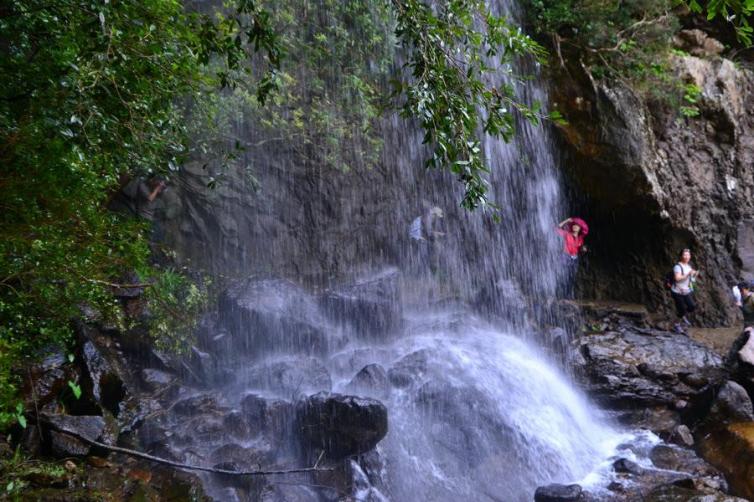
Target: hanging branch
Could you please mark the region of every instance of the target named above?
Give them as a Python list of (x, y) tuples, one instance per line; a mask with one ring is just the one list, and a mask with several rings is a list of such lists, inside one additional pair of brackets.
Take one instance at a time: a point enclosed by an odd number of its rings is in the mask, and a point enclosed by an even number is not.
[(333, 471), (335, 468), (329, 468), (319, 467), (319, 463), (322, 458), (322, 453), (313, 467), (303, 468), (274, 470), (238, 471), (218, 468), (199, 466), (181, 463), (134, 450), (126, 448), (106, 444), (96, 441), (72, 431), (62, 429), (51, 422), (43, 419), (37, 421), (42, 422), (48, 427), (60, 433), (73, 437), (90, 445), (110, 451), (127, 455), (160, 464), (183, 469), (200, 471), (231, 476), (250, 476), (277, 475), (312, 472), (324, 472)]

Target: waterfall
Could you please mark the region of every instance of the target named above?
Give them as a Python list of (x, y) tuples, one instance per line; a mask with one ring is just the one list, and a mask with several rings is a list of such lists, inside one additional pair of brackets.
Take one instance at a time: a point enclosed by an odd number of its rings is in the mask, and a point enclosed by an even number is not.
[[(556, 152), (548, 127), (518, 121), (518, 132), (510, 144), (488, 137), (482, 143), (490, 168), (490, 199), (501, 208), (497, 223), (489, 212), (470, 213), (459, 208), (460, 188), (450, 174), (421, 168), (427, 152), (419, 132), (397, 117), (387, 117), (383, 131), (384, 148), (379, 168), (342, 174), (314, 165), (300, 166), (290, 145), (247, 153), (248, 160), (259, 166), (261, 195), (246, 196), (242, 185), (223, 188), (214, 210), (223, 211), (222, 243), (235, 238), (236, 249), (221, 247), (212, 256), (239, 255), (240, 276), (284, 277), (291, 282), (249, 282), (230, 306), (206, 330), (204, 349), (220, 354), (212, 372), (213, 392), (227, 409), (243, 409), (243, 398), (252, 393), (271, 399), (291, 400), (323, 390), (368, 396), (385, 402), (389, 413), (389, 435), (378, 445), (377, 469), (352, 462), (354, 497), (359, 500), (432, 501), (480, 500), (529, 501), (540, 484), (589, 480), (626, 436), (609, 425), (572, 383), (551, 353), (546, 331), (562, 324), (554, 308), (556, 295), (570, 281), (560, 262), (561, 244), (554, 228), (566, 216)], [(546, 89), (533, 63), (526, 70), (535, 78), (515, 83), (520, 100), (547, 103)], [(443, 234), (432, 243), (411, 238), (412, 223), (439, 207), (433, 217)], [(207, 475), (206, 490), (218, 500), (240, 500), (254, 488), (231, 486)], [(198, 462), (228, 439), (219, 433), (183, 452)], [(368, 368), (383, 376), (384, 385), (365, 385), (353, 377)], [(347, 301), (364, 293), (377, 311), (354, 308)], [(241, 123), (237, 134), (260, 138), (259, 125)], [(505, 0), (497, 0), (494, 10), (515, 17), (516, 13)], [(328, 293), (347, 303), (328, 307)], [(320, 497), (312, 487), (302, 497)], [(284, 448), (275, 460), (290, 458)], [(243, 196), (253, 202), (238, 206)], [(202, 247), (190, 241), (184, 248)]]

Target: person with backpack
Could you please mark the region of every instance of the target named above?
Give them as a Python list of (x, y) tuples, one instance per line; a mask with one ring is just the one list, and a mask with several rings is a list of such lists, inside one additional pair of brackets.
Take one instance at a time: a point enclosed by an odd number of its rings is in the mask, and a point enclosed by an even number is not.
[(754, 294), (752, 284), (747, 281), (742, 281), (737, 286), (740, 293), (740, 300), (737, 301), (737, 306), (741, 309), (744, 320), (744, 329), (754, 327)]
[(690, 265), (691, 253), (689, 249), (684, 249), (681, 253), (679, 261), (673, 268), (670, 280), (671, 284), (670, 289), (671, 295), (674, 301), (678, 320), (674, 326), (675, 331), (681, 333), (686, 333), (686, 327), (692, 325), (687, 316), (695, 311), (697, 307), (694, 296), (694, 284), (699, 272)]

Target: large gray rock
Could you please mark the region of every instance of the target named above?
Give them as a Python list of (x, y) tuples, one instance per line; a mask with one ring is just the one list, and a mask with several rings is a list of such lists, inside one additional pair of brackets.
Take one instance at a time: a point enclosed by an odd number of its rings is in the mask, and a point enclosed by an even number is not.
[(312, 396), (296, 405), (297, 421), (302, 432), (302, 441), (305, 448), (316, 455), (323, 450), (328, 458), (335, 460), (368, 452), (386, 435), (388, 428), (388, 409), (378, 400), (322, 392)]
[(318, 359), (310, 357), (303, 358), (285, 358), (264, 363), (253, 367), (240, 378), (248, 389), (270, 390), (286, 397), (296, 397), (300, 394), (331, 390), (332, 382), (329, 372)]
[(391, 383), (397, 387), (405, 387), (422, 382), (429, 369), (429, 362), (434, 353), (431, 349), (420, 349), (405, 356), (395, 363), (388, 372), (388, 376)]
[(91, 445), (75, 436), (82, 437), (92, 441), (100, 441), (106, 426), (104, 418), (99, 416), (43, 415), (43, 425), (49, 430), (52, 453), (59, 457), (78, 456), (86, 456), (91, 449)]
[(534, 502), (575, 502), (579, 501), (583, 491), (581, 486), (577, 484), (566, 485), (558, 484), (551, 484), (546, 486), (538, 487), (535, 492), (534, 497)]
[(731, 381), (727, 381), (720, 389), (712, 404), (707, 420), (714, 424), (726, 424), (734, 422), (747, 422), (754, 421), (754, 410), (751, 399), (744, 388), (736, 382)]
[(612, 406), (623, 408), (643, 407), (649, 405), (664, 405), (677, 408), (682, 401), (696, 405), (695, 398), (702, 396), (707, 389), (722, 381), (724, 374), (723, 360), (710, 349), (680, 334), (637, 328), (636, 329), (581, 336), (575, 343), (580, 357), (575, 359), (575, 367), (584, 378), (587, 389), (599, 400)]
[(287, 436), (292, 434), (291, 429), (295, 419), (295, 408), (292, 402), (282, 400), (265, 398), (257, 394), (246, 394), (241, 402), (241, 411), (250, 429), (252, 434), (264, 434), (279, 441), (284, 441)]
[[(589, 215), (591, 250), (589, 254), (589, 269), (579, 273), (580, 290), (585, 297), (628, 301), (644, 304), (672, 315), (672, 300), (661, 285), (661, 279), (684, 247), (692, 248), (692, 261), (703, 274), (696, 292), (699, 305), (697, 320), (712, 324), (731, 324), (740, 318), (730, 299), (730, 280), (739, 276), (737, 245), (739, 221), (754, 217), (754, 139), (754, 74), (723, 58), (703, 59), (692, 56), (673, 56), (673, 81), (695, 86), (699, 93), (694, 104), (698, 116), (684, 118), (678, 108), (627, 87), (623, 82), (576, 77), (563, 71), (563, 78), (555, 88), (555, 101), (570, 123), (559, 130), (573, 160), (565, 167), (586, 202), (584, 213)], [(715, 42), (694, 39), (694, 46), (698, 47)], [(574, 64), (568, 69), (578, 72), (583, 70)]]
[(302, 288), (289, 281), (283, 280), (261, 280), (250, 279), (238, 282), (226, 290), (221, 296), (219, 304), (220, 314), (220, 324), (228, 330), (233, 338), (230, 344), (232, 350), (239, 354), (254, 356), (270, 352), (321, 354), (336, 345), (332, 337), (333, 331), (320, 312), (317, 303), (311, 295)]
[(359, 335), (373, 338), (396, 332), (401, 327), (402, 305), (399, 296), (399, 271), (393, 267), (382, 271), (377, 274), (365, 277), (351, 284), (331, 289), (324, 294), (321, 300), (321, 304), (326, 314), (336, 322), (353, 327)]
[(360, 370), (353, 378), (347, 387), (348, 390), (357, 392), (364, 391), (374, 394), (381, 397), (385, 397), (389, 392), (389, 382), (387, 374), (384, 368), (378, 364), (369, 364)]

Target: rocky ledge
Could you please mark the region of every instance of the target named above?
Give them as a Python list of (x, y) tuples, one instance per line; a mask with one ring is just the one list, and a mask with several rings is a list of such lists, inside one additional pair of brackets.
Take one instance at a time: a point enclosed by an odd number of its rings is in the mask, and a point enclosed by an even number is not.
[[(687, 335), (668, 332), (653, 324), (648, 316), (619, 309), (585, 309), (586, 321), (583, 333), (572, 342), (570, 355), (580, 383), (592, 397), (616, 414), (617, 418), (631, 428), (649, 430), (664, 440), (649, 452), (652, 468), (640, 467), (625, 459), (618, 459), (612, 467), (619, 481), (612, 484), (613, 500), (690, 501), (740, 501), (754, 497), (754, 410), (752, 403), (754, 376), (749, 333), (744, 333), (731, 343), (730, 349), (721, 353)], [(604, 500), (570, 485), (553, 485), (538, 490), (536, 501)]]

